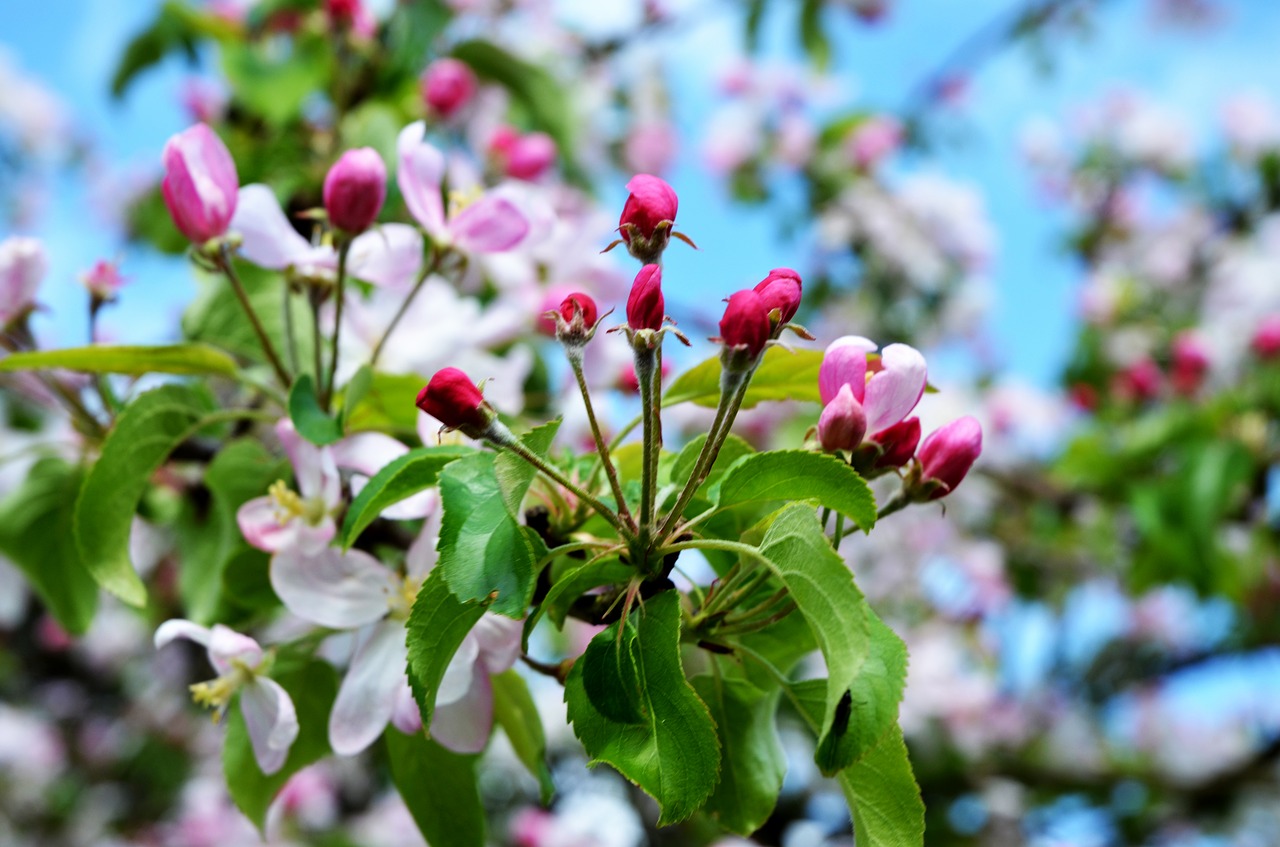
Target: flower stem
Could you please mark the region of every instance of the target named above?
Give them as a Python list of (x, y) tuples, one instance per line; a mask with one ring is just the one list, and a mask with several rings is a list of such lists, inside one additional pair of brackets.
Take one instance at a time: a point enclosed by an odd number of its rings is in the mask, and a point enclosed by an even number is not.
[(250, 301), (239, 277), (235, 270), (228, 244), (224, 242), (219, 249), (216, 264), (228, 279), (236, 296), (250, 321), (266, 356), (282, 386), (287, 390), (291, 384), (291, 379)]
[(426, 282), (428, 278), (438, 270), (447, 251), (436, 249), (433, 253), (432, 259), (420, 274), (413, 287), (405, 298), (372, 351), (369, 362), (370, 369), (375, 369), (381, 353), (389, 338)]
[(898, 511), (910, 504), (910, 499), (901, 489), (880, 509), (877, 516), (877, 520), (881, 519)]
[(654, 512), (657, 482), (657, 455), (661, 442), (660, 426), (654, 401), (655, 375), (657, 364), (656, 351), (641, 343), (635, 348), (635, 368), (641, 393), (643, 428), (642, 451), (642, 488), (638, 529), (639, 550), (645, 561), (635, 563), (644, 571), (654, 533)]
[(345, 299), (345, 285), (348, 258), (352, 241), (343, 237), (338, 248), (338, 261), (335, 299), (335, 320), (330, 363), (327, 381), (320, 397), (320, 405), (326, 412), (330, 409), (336, 382), (336, 374), (338, 363), (343, 310)]
[(588, 419), (596, 444), (598, 453), (614, 495), (619, 516), (630, 525), (634, 525), (634, 520), (631, 516), (623, 494), (616, 470), (612, 462), (608, 445), (603, 438), (593, 407), (583, 369), (582, 352), (580, 347), (566, 347), (566, 352), (583, 400)]
[(632, 531), (618, 516), (615, 512), (602, 502), (572, 482), (558, 470), (528, 448), (515, 437), (493, 442), (500, 447), (509, 450), (592, 506), (600, 515), (626, 537), (631, 537)]

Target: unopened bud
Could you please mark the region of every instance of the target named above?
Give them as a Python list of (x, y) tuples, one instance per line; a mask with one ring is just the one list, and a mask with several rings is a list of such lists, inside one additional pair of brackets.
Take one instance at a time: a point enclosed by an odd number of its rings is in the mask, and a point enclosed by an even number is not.
[(659, 177), (647, 174), (638, 174), (625, 185), (630, 193), (622, 211), (619, 223), (619, 231), (632, 256), (646, 264), (652, 264), (658, 262), (670, 239), (671, 229), (674, 224), (678, 207), (678, 198), (672, 187)]
[(852, 450), (860, 444), (866, 432), (867, 418), (862, 406), (854, 396), (850, 386), (844, 384), (833, 400), (824, 407), (818, 422), (818, 436), (823, 449), (828, 452), (844, 450)]
[(914, 456), (921, 437), (921, 425), (918, 417), (911, 417), (872, 435), (867, 441), (882, 450), (873, 467), (878, 468), (894, 468), (903, 466)]
[(627, 322), (631, 330), (657, 330), (662, 327), (665, 306), (661, 284), (662, 275), (661, 267), (655, 264), (647, 264), (637, 273), (628, 298), (626, 310)]
[(330, 223), (339, 230), (354, 234), (362, 232), (375, 222), (385, 199), (387, 175), (385, 165), (374, 148), (366, 147), (346, 151), (330, 169), (324, 182), (323, 199)]
[(1256, 331), (1251, 343), (1254, 353), (1261, 359), (1268, 360), (1280, 357), (1280, 313), (1263, 319)]
[(478, 85), (475, 75), (467, 64), (457, 59), (449, 57), (436, 60), (428, 66), (421, 79), (421, 92), (424, 101), (430, 111), (444, 119), (449, 119), (469, 103), (477, 91)]
[(466, 374), (458, 368), (448, 367), (437, 372), (418, 394), (415, 404), (419, 409), (440, 421), (447, 430), (458, 429), (471, 438), (485, 437), (496, 417), (493, 411), (484, 400), (482, 393)]
[(550, 314), (555, 318), (556, 328), (555, 332), (557, 339), (563, 343), (581, 346), (593, 337), (598, 318), (597, 305), (591, 297), (582, 293), (574, 293), (564, 298), (558, 309)]
[(965, 477), (982, 450), (982, 431), (979, 422), (969, 415), (951, 422), (930, 434), (921, 445), (918, 454), (923, 484), (918, 499), (929, 500), (939, 499), (954, 490)]
[(776, 309), (780, 312), (777, 325), (788, 323), (795, 315), (801, 302), (802, 284), (799, 274), (790, 268), (777, 268), (770, 271), (766, 278), (756, 285), (754, 289), (764, 301), (769, 313)]
[(748, 364), (754, 362), (763, 350), (770, 337), (771, 329), (768, 307), (765, 300), (753, 290), (742, 290), (730, 296), (723, 316), (719, 324), (722, 340), (728, 350), (745, 353)]

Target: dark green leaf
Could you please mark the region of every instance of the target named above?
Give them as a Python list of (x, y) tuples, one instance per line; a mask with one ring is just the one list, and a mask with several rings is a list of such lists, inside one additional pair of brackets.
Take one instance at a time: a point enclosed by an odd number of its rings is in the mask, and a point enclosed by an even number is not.
[(766, 501), (811, 500), (847, 516), (860, 528), (869, 531), (876, 521), (877, 509), (873, 495), (863, 478), (847, 464), (836, 456), (802, 451), (772, 451), (750, 455), (738, 461), (725, 475), (719, 489), (718, 505), (724, 507), (750, 502)]
[[(819, 402), (818, 373), (823, 356), (821, 351), (802, 350), (791, 352), (781, 348), (771, 348), (766, 351), (760, 364), (753, 376), (743, 401), (742, 408), (751, 408), (760, 402), (768, 400), (795, 400)], [(686, 371), (673, 383), (664, 396), (663, 405), (667, 406), (683, 402), (690, 402), (714, 409), (719, 403), (721, 367), (719, 357), (715, 356)]]
[(803, 0), (800, 15), (800, 31), (802, 44), (811, 61), (820, 70), (826, 70), (830, 64), (831, 52), (831, 44), (822, 26), (821, 13), (824, 6), (822, 0)]
[(423, 836), (432, 847), (485, 847), (485, 812), (477, 786), (476, 771), (478, 756), (456, 754), (420, 734), (406, 735), (391, 728), (384, 735), (394, 783)]
[(187, 25), (182, 15), (176, 13), (175, 8), (178, 4), (170, 2), (165, 4), (151, 25), (133, 37), (126, 47), (112, 78), (111, 93), (114, 98), (121, 98), (138, 75), (145, 70), (159, 63), (170, 53), (181, 50), (191, 64), (197, 59), (195, 35)]
[[(706, 492), (708, 497), (714, 497), (713, 491), (718, 491), (720, 481), (728, 469), (739, 459), (756, 451), (748, 442), (730, 433), (723, 443), (710, 472), (698, 490)], [(698, 456), (708, 436), (702, 434), (691, 440), (681, 451), (675, 460), (670, 472), (670, 479), (672, 483), (683, 486), (691, 476)]]
[(75, 545), (72, 530), (74, 506), (84, 475), (84, 469), (56, 458), (44, 458), (33, 465), (22, 484), (0, 503), (0, 551), (24, 573), (34, 589), (62, 627), (74, 635), (82, 635), (92, 622), (97, 606), (98, 585), (85, 566)]
[(299, 434), (312, 443), (318, 446), (325, 446), (340, 440), (343, 434), (341, 423), (321, 408), (316, 394), (314, 382), (310, 374), (302, 374), (297, 377), (289, 393), (288, 404), (290, 417)]
[(336, 672), (326, 661), (313, 660), (303, 666), (274, 674), (273, 678), (288, 692), (293, 701), (298, 717), (299, 733), (281, 770), (271, 775), (264, 775), (258, 767), (243, 716), (238, 705), (228, 712), (226, 739), (223, 752), (223, 767), (229, 793), (237, 806), (261, 831), (265, 825), (266, 813), (275, 796), (293, 774), (329, 754), (328, 733), (328, 714), (337, 693), (338, 682)]
[(593, 637), (581, 659), (583, 687), (594, 709), (610, 721), (621, 724), (640, 724), (646, 721), (639, 667), (638, 633), (634, 621), (637, 613), (632, 613), (625, 622), (619, 620)]
[(680, 612), (678, 591), (667, 591), (647, 600), (638, 617), (638, 659), (647, 723), (639, 726), (613, 723), (594, 709), (583, 686), (582, 663), (576, 663), (566, 681), (565, 699), (574, 731), (594, 763), (607, 762), (656, 799), (660, 808), (659, 826), (683, 821), (703, 806), (719, 780), (720, 752), (715, 726), (705, 705), (686, 680), (679, 656)]
[(341, 533), (341, 542), (345, 550), (351, 546), (367, 526), (387, 508), (436, 484), (441, 471), (451, 462), (475, 453), (474, 448), (458, 445), (414, 449), (387, 464), (371, 478), (347, 510)]
[(540, 800), (544, 805), (550, 803), (554, 793), (554, 785), (546, 759), (546, 743), (541, 720), (525, 680), (513, 668), (492, 677), (495, 721), (502, 727), (516, 755), (538, 782), (540, 790)]
[(408, 675), (410, 684), (421, 713), (424, 727), (430, 726), (439, 685), (449, 664), (461, 643), (484, 612), (484, 607), (476, 604), (463, 604), (454, 597), (445, 583), (438, 566), (430, 574), (420, 590), (407, 623)]
[(129, 542), (132, 518), (152, 475), (176, 445), (192, 433), (204, 410), (202, 399), (192, 389), (182, 385), (166, 385), (138, 396), (118, 417), (102, 448), (102, 453), (85, 480), (75, 508), (74, 532), (81, 557), (99, 584), (131, 605), (142, 606), (146, 601), (146, 590), (130, 561)]
[(0, 372), (57, 368), (90, 373), (109, 373), (135, 375), (158, 373), (185, 375), (211, 375), (233, 377), (238, 373), (236, 362), (227, 354), (207, 344), (192, 343), (186, 344), (151, 346), (119, 346), (101, 345), (15, 353), (0, 360)]

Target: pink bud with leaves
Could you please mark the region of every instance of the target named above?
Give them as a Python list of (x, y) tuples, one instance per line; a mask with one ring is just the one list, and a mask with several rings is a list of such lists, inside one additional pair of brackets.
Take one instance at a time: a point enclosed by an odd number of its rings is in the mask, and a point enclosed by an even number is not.
[(843, 385), (835, 398), (824, 407), (818, 422), (818, 435), (820, 443), (825, 451), (853, 450), (861, 443), (866, 432), (867, 419), (861, 403), (855, 398), (849, 385)]
[(648, 174), (638, 174), (625, 185), (630, 193), (620, 216), (619, 231), (632, 256), (647, 264), (656, 263), (667, 246), (678, 209), (678, 198), (671, 186), (659, 177)]
[(437, 372), (418, 394), (415, 404), (419, 409), (437, 419), (448, 429), (459, 429), (471, 437), (479, 437), (489, 425), (493, 417), (477, 385), (459, 368), (447, 367)]
[(326, 177), (323, 188), (324, 205), (332, 225), (339, 230), (354, 234), (363, 232), (375, 222), (385, 200), (387, 176), (386, 168), (380, 156), (373, 148), (365, 147), (346, 151), (330, 169)]
[(764, 298), (754, 290), (742, 290), (730, 296), (719, 326), (722, 340), (728, 348), (744, 348), (752, 360), (759, 356), (770, 337), (771, 329), (768, 304)]
[(447, 57), (432, 62), (427, 68), (421, 78), (421, 91), (424, 102), (431, 112), (445, 119), (453, 117), (472, 100), (478, 88), (478, 83), (475, 75), (468, 65), (458, 59)]
[(161, 186), (162, 195), (175, 225), (189, 240), (198, 245), (225, 234), (236, 209), (239, 184), (235, 163), (223, 142), (206, 124), (199, 123), (169, 138), (165, 146), (162, 157), (165, 173)]
[(628, 298), (626, 310), (627, 323), (631, 330), (659, 330), (663, 324), (665, 304), (661, 284), (662, 276), (661, 267), (655, 264), (648, 264), (641, 269), (635, 278)]
[(1280, 358), (1280, 313), (1263, 319), (1256, 330), (1250, 345), (1255, 353), (1259, 358), (1266, 360)]
[(754, 289), (764, 301), (768, 312), (778, 309), (780, 314), (779, 325), (789, 322), (795, 315), (801, 302), (802, 282), (799, 273), (789, 268), (774, 268)]
[(930, 434), (920, 446), (918, 457), (924, 482), (940, 483), (924, 498), (930, 500), (939, 499), (954, 490), (965, 477), (982, 451), (982, 429), (978, 421), (971, 416), (965, 416), (942, 427)]

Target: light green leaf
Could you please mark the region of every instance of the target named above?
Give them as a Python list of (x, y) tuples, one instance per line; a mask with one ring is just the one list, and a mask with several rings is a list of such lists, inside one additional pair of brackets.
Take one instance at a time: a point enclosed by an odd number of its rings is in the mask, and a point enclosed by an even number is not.
[(318, 446), (325, 446), (340, 440), (343, 434), (341, 423), (321, 408), (316, 394), (314, 382), (310, 374), (302, 374), (297, 377), (289, 393), (288, 406), (290, 417), (298, 433), (308, 441)]
[[(819, 752), (849, 753), (827, 737), (841, 736), (847, 731), (855, 682), (870, 651), (867, 607), (847, 565), (831, 548), (811, 507), (797, 504), (781, 510), (768, 528), (760, 548), (775, 574), (780, 578), (810, 627), (826, 662), (828, 673), (828, 688), (819, 741)], [(830, 775), (850, 763), (837, 758), (816, 756), (815, 760), (824, 774)]]
[(445, 672), (456, 651), (485, 610), (479, 604), (463, 604), (456, 599), (445, 583), (441, 570), (438, 566), (430, 574), (419, 591), (407, 623), (408, 674), (410, 685), (420, 710), (424, 727), (430, 726), (438, 689)]
[(298, 116), (307, 98), (316, 92), (323, 91), (329, 79), (333, 56), (327, 39), (306, 35), (289, 40), (288, 50), (280, 50), (279, 45), (251, 42), (228, 42), (221, 45), (222, 68), (238, 103), (260, 116), (271, 126), (282, 127)]
[[(714, 497), (713, 492), (718, 491), (719, 483), (728, 469), (739, 459), (756, 452), (750, 444), (737, 436), (729, 434), (723, 443), (710, 472), (698, 491), (707, 492), (707, 497)], [(671, 467), (670, 479), (675, 485), (683, 486), (691, 476), (698, 456), (707, 438), (704, 433), (693, 438), (681, 451)]]
[(343, 392), (341, 418), (344, 428), (348, 424), (351, 411), (359, 405), (372, 387), (373, 381), (373, 370), (367, 365), (362, 365), (347, 383)]
[(739, 460), (725, 475), (719, 489), (718, 505), (724, 507), (750, 502), (766, 501), (811, 500), (847, 516), (859, 527), (869, 531), (878, 516), (874, 497), (864, 479), (847, 464), (836, 456), (802, 451), (771, 451), (751, 455)]
[(100, 585), (131, 605), (142, 606), (146, 601), (146, 590), (130, 561), (129, 544), (132, 517), (152, 475), (181, 440), (189, 435), (204, 411), (204, 404), (194, 390), (182, 385), (166, 385), (138, 396), (120, 415), (103, 445), (102, 453), (85, 480), (75, 507), (74, 530), (77, 546), (86, 565)]
[(759, 829), (772, 814), (786, 773), (786, 760), (775, 724), (775, 715), (781, 689), (763, 692), (744, 680), (728, 678), (717, 670), (715, 674), (694, 677), (691, 683), (709, 710), (718, 732), (722, 754), (720, 781), (704, 809), (727, 830), (745, 837)]
[(706, 707), (685, 678), (679, 652), (680, 612), (678, 591), (667, 591), (647, 600), (636, 612), (638, 632), (638, 659), (647, 723), (639, 726), (617, 724), (594, 710), (584, 688), (581, 662), (576, 663), (566, 681), (565, 699), (574, 731), (594, 763), (607, 762), (657, 800), (660, 808), (659, 826), (683, 821), (702, 807), (716, 786), (720, 769), (720, 751), (715, 726)]
[[(823, 355), (821, 351), (803, 350), (792, 352), (776, 347), (766, 350), (762, 360), (753, 376), (743, 401), (742, 408), (751, 408), (760, 402), (768, 400), (794, 400), (819, 402), (818, 373)], [(670, 387), (664, 396), (663, 405), (668, 406), (678, 403), (688, 402), (714, 409), (719, 403), (721, 367), (719, 357), (715, 356), (684, 372)]]
[(485, 812), (478, 788), (476, 774), (478, 756), (456, 754), (420, 734), (407, 735), (391, 729), (384, 734), (393, 781), (423, 836), (432, 847), (485, 847)]
[(25, 575), (35, 591), (63, 628), (75, 635), (83, 634), (91, 623), (97, 608), (98, 584), (86, 568), (75, 544), (72, 529), (74, 506), (84, 475), (84, 469), (57, 458), (44, 458), (33, 465), (21, 485), (0, 502), (0, 553), (12, 561)]
[(540, 800), (545, 805), (550, 803), (555, 790), (550, 771), (546, 761), (546, 743), (541, 720), (525, 680), (513, 668), (492, 677), (495, 721), (502, 727), (516, 755), (538, 782), (540, 790)]
[(388, 430), (400, 432), (414, 432), (420, 412), (415, 405), (417, 394), (425, 384), (425, 380), (417, 374), (391, 374), (375, 372), (368, 388), (359, 401), (350, 400), (344, 413), (348, 430)]
[(222, 760), (228, 790), (237, 807), (262, 831), (265, 825), (266, 813), (272, 801), (293, 774), (329, 754), (328, 733), (328, 715), (337, 693), (337, 675), (331, 665), (321, 660), (313, 660), (302, 666), (272, 674), (273, 678), (289, 693), (297, 713), (299, 733), (281, 770), (268, 776), (262, 773), (255, 758), (243, 716), (238, 704), (229, 711)]
[(225, 352), (204, 343), (153, 346), (122, 346), (94, 345), (82, 347), (14, 353), (0, 360), (0, 372), (58, 368), (81, 372), (138, 375), (157, 373), (184, 375), (209, 375), (233, 377), (239, 372), (235, 360)]
[(476, 452), (473, 448), (459, 445), (414, 449), (389, 463), (371, 478), (347, 510), (341, 533), (341, 542), (344, 549), (350, 548), (365, 528), (387, 508), (436, 484), (443, 469), (450, 463)]

